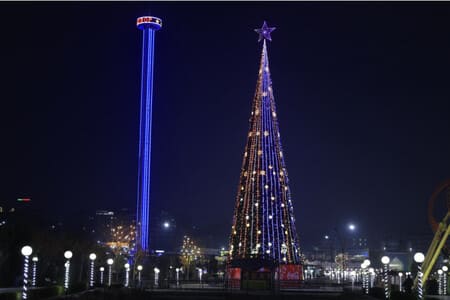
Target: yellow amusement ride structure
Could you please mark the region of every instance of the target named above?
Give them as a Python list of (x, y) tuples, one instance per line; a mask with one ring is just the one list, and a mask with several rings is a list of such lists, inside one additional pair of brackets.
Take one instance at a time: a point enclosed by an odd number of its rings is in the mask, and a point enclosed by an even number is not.
[[(450, 224), (448, 224), (450, 216), (450, 180), (449, 178), (437, 187), (429, 199), (428, 210), (428, 218), (432, 229), (435, 234), (433, 239), (427, 252), (424, 260), (422, 266), (423, 277), (422, 278), (423, 283), (425, 284), (435, 264), (441, 253), (447, 258), (450, 253), (449, 249), (446, 244), (450, 233)], [(438, 223), (433, 215), (436, 200), (441, 198), (441, 196), (445, 191), (446, 193), (447, 211), (445, 217)], [(417, 286), (418, 277), (413, 285)]]

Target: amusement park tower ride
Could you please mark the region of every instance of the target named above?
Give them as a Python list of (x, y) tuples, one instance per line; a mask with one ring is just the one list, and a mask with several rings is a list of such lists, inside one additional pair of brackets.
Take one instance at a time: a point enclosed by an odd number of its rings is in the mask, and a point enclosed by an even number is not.
[(137, 232), (136, 241), (137, 251), (149, 252), (149, 220), (150, 196), (151, 154), (151, 133), (152, 123), (153, 79), (154, 46), (155, 36), (155, 32), (161, 28), (163, 21), (159, 18), (151, 16), (145, 16), (137, 18), (137, 25), (138, 29), (142, 30), (143, 36), (142, 61), (141, 93), (140, 106), (140, 121), (139, 148), (138, 185), (137, 214)]

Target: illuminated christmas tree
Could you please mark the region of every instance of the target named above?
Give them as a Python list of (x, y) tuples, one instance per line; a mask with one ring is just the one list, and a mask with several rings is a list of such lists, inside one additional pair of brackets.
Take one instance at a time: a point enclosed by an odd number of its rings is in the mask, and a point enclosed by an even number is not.
[(259, 41), (263, 40), (263, 45), (256, 90), (252, 106), (249, 131), (241, 171), (230, 240), (230, 266), (240, 266), (238, 262), (261, 260), (272, 261), (274, 265), (300, 265), (300, 250), (295, 225), (295, 221), (287, 171), (282, 148), (270, 73), (266, 40), (271, 41), (270, 33), (276, 28), (269, 28), (264, 21), (263, 28), (254, 30), (259, 34)]

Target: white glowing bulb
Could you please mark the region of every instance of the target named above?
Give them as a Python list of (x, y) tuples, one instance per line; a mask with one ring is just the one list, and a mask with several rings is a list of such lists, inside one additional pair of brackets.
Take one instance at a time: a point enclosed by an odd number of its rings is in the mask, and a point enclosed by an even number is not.
[(414, 261), (417, 263), (422, 263), (424, 261), (425, 257), (423, 253), (419, 252), (417, 252), (414, 256)]
[(70, 259), (73, 255), (74, 254), (70, 251), (66, 251), (64, 252), (64, 256), (66, 259)]
[(23, 256), (30, 256), (32, 253), (32, 247), (28, 246), (24, 246), (23, 248), (22, 246), (21, 252)]

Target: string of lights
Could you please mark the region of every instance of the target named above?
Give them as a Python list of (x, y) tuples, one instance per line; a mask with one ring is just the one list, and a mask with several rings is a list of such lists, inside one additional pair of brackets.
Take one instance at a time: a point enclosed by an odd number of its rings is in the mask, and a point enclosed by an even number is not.
[(300, 257), (298, 240), (295, 228), (295, 221), (288, 177), (281, 142), (269, 66), (266, 41), (267, 37), (264, 37), (256, 90), (252, 105), (251, 115), (249, 121), (249, 131), (242, 164), (240, 178), (234, 211), (232, 230), (230, 240), (230, 259), (237, 259), (262, 257), (271, 258), (286, 264), (300, 264)]

